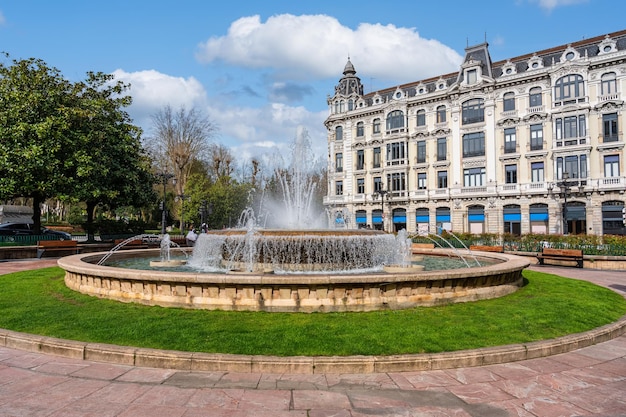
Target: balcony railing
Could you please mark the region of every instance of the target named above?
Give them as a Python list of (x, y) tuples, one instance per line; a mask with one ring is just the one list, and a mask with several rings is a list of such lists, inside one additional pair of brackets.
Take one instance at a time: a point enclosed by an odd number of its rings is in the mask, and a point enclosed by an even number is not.
[(614, 92), (616, 93), (613, 93), (601, 95), (598, 96), (598, 102), (601, 102), (619, 100), (620, 98), (620, 93), (618, 92)]

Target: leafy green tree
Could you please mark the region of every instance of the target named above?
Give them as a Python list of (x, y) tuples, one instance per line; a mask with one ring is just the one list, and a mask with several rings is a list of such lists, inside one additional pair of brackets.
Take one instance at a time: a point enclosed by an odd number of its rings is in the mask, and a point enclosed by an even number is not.
[(58, 70), (48, 66), (41, 60), (32, 58), (24, 60), (13, 60), (11, 66), (0, 62), (0, 199), (23, 197), (32, 198), (35, 228), (41, 224), (41, 203), (51, 197), (86, 202), (88, 223), (92, 223), (96, 205), (103, 204), (111, 208), (124, 205), (143, 206), (156, 200), (151, 187), (155, 179), (150, 172), (151, 163), (140, 145), (140, 129), (132, 125), (129, 116), (124, 110), (131, 102), (131, 98), (123, 93), (130, 87), (120, 82), (115, 83), (112, 76), (99, 73), (88, 73), (86, 80), (73, 84), (64, 79)]
[(63, 78), (57, 69), (49, 67), (41, 60), (32, 58), (24, 60), (13, 60), (10, 66), (0, 61), (0, 199), (9, 199), (17, 197), (32, 197), (34, 213), (33, 218), (36, 228), (41, 224), (41, 205), (46, 198), (56, 196), (59, 190), (68, 189), (71, 179), (67, 175), (67, 166), (72, 157), (71, 128), (72, 84)]
[(70, 198), (85, 202), (87, 207), (87, 222), (86, 227), (89, 239), (93, 238), (93, 224), (96, 206), (105, 205), (112, 209), (128, 205), (142, 207), (154, 202), (156, 198), (152, 185), (155, 180), (150, 171), (150, 161), (141, 146), (140, 136), (141, 130), (132, 124), (129, 116), (124, 108), (131, 104), (131, 97), (123, 94), (130, 87), (120, 81), (115, 82), (112, 75), (89, 72), (86, 82), (75, 83), (74, 127), (73, 132), (74, 155), (70, 164), (73, 179), (69, 193)]

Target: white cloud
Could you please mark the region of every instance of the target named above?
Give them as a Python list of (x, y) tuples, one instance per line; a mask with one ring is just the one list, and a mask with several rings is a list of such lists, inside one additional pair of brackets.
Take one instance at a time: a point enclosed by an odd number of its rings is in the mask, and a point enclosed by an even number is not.
[(278, 103), (269, 103), (260, 107), (236, 106), (223, 101), (216, 101), (208, 98), (204, 87), (193, 77), (186, 78), (174, 77), (152, 70), (129, 73), (119, 69), (114, 72), (115, 78), (131, 84), (130, 94), (133, 98), (133, 103), (128, 110), (136, 125), (141, 126), (149, 136), (152, 123), (151, 116), (168, 104), (176, 109), (182, 106), (189, 108), (195, 107), (205, 110), (207, 115), (219, 126), (219, 135), (215, 140), (232, 149), (238, 160), (242, 162), (256, 156), (278, 151), (283, 153), (294, 138), (298, 127), (305, 126), (312, 137), (316, 139), (315, 155), (325, 154), (326, 136), (323, 121), (328, 114), (324, 112), (312, 112), (301, 106), (296, 107)]
[(195, 107), (203, 107), (206, 103), (206, 93), (202, 84), (193, 77), (186, 78), (169, 76), (154, 70), (148, 70), (129, 73), (119, 69), (113, 72), (116, 80), (120, 80), (131, 85), (130, 94), (133, 98), (133, 103), (128, 111), (134, 118), (136, 124), (140, 125), (145, 131), (150, 131), (151, 116), (168, 104), (175, 109), (183, 106), (188, 109)]
[(462, 58), (457, 52), (435, 40), (422, 38), (414, 28), (400, 28), (393, 25), (369, 24), (360, 24), (356, 30), (342, 25), (333, 17), (322, 15), (300, 15), (283, 14), (272, 16), (262, 23), (258, 15), (241, 18), (232, 23), (226, 35), (212, 37), (200, 45), (196, 56), (199, 61), (207, 63), (222, 61), (234, 66), (253, 68), (273, 68), (279, 78), (303, 79), (337, 77), (337, 67), (328, 63), (345, 63), (347, 56), (351, 57), (357, 71), (383, 80), (411, 81), (457, 70)]
[(538, 3), (541, 8), (547, 11), (551, 11), (557, 7), (574, 5), (588, 2), (588, 0), (530, 0), (534, 3)]
[(0, 26), (4, 26), (6, 22), (6, 20), (4, 15), (1, 10), (0, 13)]

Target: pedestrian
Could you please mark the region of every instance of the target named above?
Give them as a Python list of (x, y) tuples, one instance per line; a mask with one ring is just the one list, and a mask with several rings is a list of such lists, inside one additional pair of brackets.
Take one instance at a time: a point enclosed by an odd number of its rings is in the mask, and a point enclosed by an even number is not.
[(195, 228), (191, 228), (187, 234), (186, 236), (186, 240), (187, 246), (189, 246), (193, 247), (195, 244), (197, 237), (197, 235), (195, 231)]

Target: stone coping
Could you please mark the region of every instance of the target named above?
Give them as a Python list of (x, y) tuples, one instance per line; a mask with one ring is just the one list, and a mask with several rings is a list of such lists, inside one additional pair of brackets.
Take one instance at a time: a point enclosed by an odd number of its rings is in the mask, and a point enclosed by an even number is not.
[(255, 373), (285, 373), (298, 374), (379, 373), (436, 370), (480, 366), (534, 359), (568, 352), (611, 340), (626, 333), (626, 315), (619, 320), (589, 331), (541, 341), (452, 352), (382, 356), (343, 356), (321, 357), (292, 356), (288, 357), (187, 352), (141, 348), (66, 340), (0, 329), (0, 346), (14, 349), (60, 356), (68, 358), (132, 366), (193, 371), (211, 371)]

